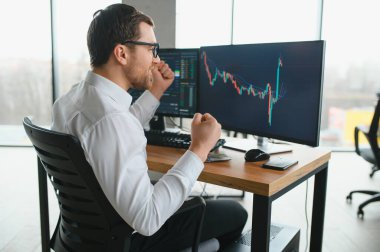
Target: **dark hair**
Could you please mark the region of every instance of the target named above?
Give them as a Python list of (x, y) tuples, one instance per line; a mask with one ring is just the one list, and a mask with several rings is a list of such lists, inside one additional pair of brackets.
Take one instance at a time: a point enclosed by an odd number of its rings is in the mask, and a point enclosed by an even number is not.
[(87, 35), (87, 44), (90, 56), (91, 64), (94, 68), (100, 66), (106, 63), (115, 46), (119, 43), (122, 43), (127, 40), (136, 40), (140, 37), (139, 25), (142, 21), (152, 26), (154, 26), (153, 20), (148, 16), (137, 10), (133, 7), (125, 4), (113, 4), (103, 10), (99, 10), (94, 13), (94, 17), (89, 27)]

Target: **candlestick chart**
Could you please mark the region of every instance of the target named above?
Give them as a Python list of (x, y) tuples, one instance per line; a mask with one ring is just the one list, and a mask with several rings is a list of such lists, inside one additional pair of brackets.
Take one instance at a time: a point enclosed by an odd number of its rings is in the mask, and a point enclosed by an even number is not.
[(314, 146), (318, 143), (322, 94), (324, 51), (324, 41), (302, 41), (298, 42), (288, 42), (230, 45), (205, 46), (200, 48), (199, 68), (198, 111), (202, 113), (209, 113), (214, 116), (224, 129), (236, 132), (312, 145)]
[(267, 107), (267, 122), (270, 127), (272, 123), (272, 117), (274, 105), (285, 95), (285, 89), (282, 84), (280, 79), (281, 75), (281, 70), (283, 66), (283, 62), (280, 56), (278, 57), (277, 62), (273, 62), (273, 74), (275, 74), (275, 82), (273, 83), (268, 82), (264, 83), (254, 83), (247, 80), (242, 76), (238, 73), (233, 73), (221, 68), (215, 64), (213, 60), (208, 57), (207, 53), (204, 50), (201, 55), (201, 58), (203, 62), (204, 71), (206, 71), (209, 85), (213, 87), (218, 83), (225, 85), (231, 85), (237, 94), (241, 96), (249, 96), (262, 100)]

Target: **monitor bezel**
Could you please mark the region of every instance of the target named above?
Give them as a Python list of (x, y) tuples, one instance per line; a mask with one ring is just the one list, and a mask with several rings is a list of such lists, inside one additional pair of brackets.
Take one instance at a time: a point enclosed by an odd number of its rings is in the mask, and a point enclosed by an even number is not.
[[(307, 43), (316, 43), (321, 44), (322, 48), (321, 63), (320, 87), (319, 92), (319, 104), (317, 116), (317, 123), (315, 131), (315, 135), (312, 140), (303, 139), (291, 137), (283, 136), (255, 130), (245, 129), (224, 124), (222, 124), (222, 129), (227, 130), (234, 131), (247, 134), (251, 134), (256, 136), (281, 140), (310, 146), (315, 147), (319, 146), (320, 128), (321, 117), (322, 105), (323, 92), (324, 72), (325, 52), (326, 44), (325, 40), (312, 40), (308, 41), (300, 41), (284, 42), (266, 43), (244, 44), (225, 45), (211, 46), (206, 46), (200, 47), (199, 56), (204, 48), (210, 48), (231, 46), (232, 47), (236, 46), (257, 45), (271, 45), (284, 44)], [(200, 99), (198, 99), (198, 107), (200, 112), (201, 107)], [(199, 96), (201, 93), (201, 83), (199, 83)], [(199, 82), (201, 81), (199, 73)], [(198, 64), (201, 65), (201, 63)]]

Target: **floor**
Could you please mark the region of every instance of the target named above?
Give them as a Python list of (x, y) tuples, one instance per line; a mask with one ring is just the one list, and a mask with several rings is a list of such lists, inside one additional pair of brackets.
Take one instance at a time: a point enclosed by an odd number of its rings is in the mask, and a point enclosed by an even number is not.
[[(373, 203), (365, 209), (365, 215), (363, 220), (357, 218), (356, 214), (358, 205), (369, 196), (355, 195), (351, 204), (347, 204), (345, 197), (350, 190), (357, 189), (372, 189), (380, 191), (380, 172), (371, 179), (369, 178), (370, 166), (353, 152), (345, 153), (333, 152), (329, 168), (323, 251), (380, 251), (380, 203)], [(40, 241), (39, 220), (38, 195), (36, 159), (33, 149), (28, 147), (0, 147), (0, 171), (2, 175), (0, 179), (0, 252), (21, 251), (41, 251)], [(301, 234), (300, 251), (308, 251), (306, 233), (307, 228), (305, 210), (305, 201), (307, 205), (307, 213), (309, 224), (311, 217), (311, 210), (313, 187), (313, 179), (308, 179), (307, 202), (306, 200), (306, 183), (302, 184), (275, 201), (272, 210), (272, 222), (301, 228)], [(239, 191), (208, 185), (207, 184), (204, 193), (211, 195), (219, 194), (223, 195), (228, 194), (236, 195), (242, 193)], [(58, 214), (58, 210), (54, 194), (50, 193), (49, 197), (51, 230), (54, 230)], [(244, 199), (239, 201), (250, 213), (252, 205), (252, 194), (246, 193)], [(196, 194), (202, 192), (204, 183), (197, 183), (192, 193)], [(250, 229), (251, 219), (249, 219), (245, 229)]]

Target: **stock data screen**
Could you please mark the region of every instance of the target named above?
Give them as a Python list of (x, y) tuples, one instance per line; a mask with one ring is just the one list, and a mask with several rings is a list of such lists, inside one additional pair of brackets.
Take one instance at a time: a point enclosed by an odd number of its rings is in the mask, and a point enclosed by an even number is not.
[[(160, 59), (165, 61), (168, 64), (175, 74), (175, 78), (172, 84), (166, 91), (160, 100), (160, 105), (158, 108), (156, 113), (169, 116), (192, 117), (197, 109), (197, 91), (199, 60), (199, 49), (160, 49), (159, 54)], [(133, 102), (141, 95), (143, 91), (129, 89), (129, 93), (133, 96)]]
[(318, 145), (323, 74), (324, 41), (307, 41), (303, 42), (270, 43), (260, 44), (200, 47), (200, 71), (199, 110), (203, 113), (208, 112), (215, 116), (224, 128), (271, 138), (295, 142), (314, 146)]

